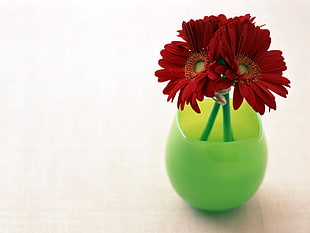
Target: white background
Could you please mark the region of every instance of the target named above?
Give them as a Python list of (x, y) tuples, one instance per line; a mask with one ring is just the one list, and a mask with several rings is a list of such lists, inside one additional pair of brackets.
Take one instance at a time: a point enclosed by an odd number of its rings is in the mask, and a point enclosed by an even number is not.
[[(63, 1), (59, 0), (49, 1), (8, 1), (0, 0), (0, 232), (7, 233), (114, 233), (131, 232), (135, 233), (208, 232), (296, 232), (303, 233), (310, 232), (310, 210), (309, 95), (310, 5), (308, 0), (192, 1), (188, 0), (126, 1)], [(165, 171), (164, 152), (166, 137), (176, 110), (176, 104), (166, 103), (166, 96), (161, 94), (165, 84), (159, 84), (153, 72), (158, 69), (159, 52), (165, 44), (177, 39), (176, 35), (183, 20), (202, 18), (206, 15), (215, 15), (223, 13), (230, 17), (249, 13), (257, 17), (256, 22), (271, 30), (272, 43), (271, 48), (282, 50), (289, 69), (284, 74), (293, 82), (287, 99), (277, 98), (278, 110), (265, 114), (262, 119), (269, 146), (268, 170), (263, 184), (255, 196), (241, 208), (225, 213), (217, 214), (203, 213), (191, 208), (178, 197), (170, 185)]]

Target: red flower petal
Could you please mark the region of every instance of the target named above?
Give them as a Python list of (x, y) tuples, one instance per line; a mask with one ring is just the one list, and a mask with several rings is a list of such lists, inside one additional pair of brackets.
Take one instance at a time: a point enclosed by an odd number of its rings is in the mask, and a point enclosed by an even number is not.
[(162, 70), (158, 70), (155, 72), (155, 76), (157, 76), (159, 82), (163, 82), (178, 78), (180, 78), (184, 77), (184, 73), (183, 69), (160, 69)]
[(201, 112), (196, 100), (193, 98), (193, 101), (190, 102), (190, 104), (193, 110), (198, 113), (202, 113)]
[(224, 79), (216, 80), (216, 84), (214, 88), (215, 91), (220, 91), (224, 89), (230, 88), (234, 83), (234, 81), (227, 78)]
[(185, 65), (185, 64), (187, 60), (187, 59), (188, 58), (177, 55), (174, 54), (169, 52), (169, 51), (164, 49), (159, 53), (162, 55), (163, 59), (164, 59), (168, 62), (172, 63), (173, 64), (181, 65)]
[(212, 37), (215, 32), (219, 27), (220, 22), (224, 19), (222, 18), (220, 19), (214, 16), (210, 16), (212, 17), (206, 17), (202, 20), (191, 20), (188, 22), (183, 22), (182, 26), (182, 30), (180, 32), (180, 37), (182, 37), (187, 43), (191, 51), (206, 51)]
[(161, 69), (163, 70), (158, 70), (155, 72), (155, 76), (159, 77), (158, 78), (158, 81), (161, 82), (163, 82), (171, 80), (173, 77), (174, 79), (174, 77), (169, 70), (165, 69)]
[(249, 95), (249, 89), (250, 89), (247, 85), (247, 84), (240, 82), (238, 86), (239, 86), (239, 89), (241, 96), (246, 97)]
[(243, 98), (240, 93), (239, 89), (239, 85), (237, 83), (234, 89), (233, 96), (233, 106), (236, 111), (241, 105), (243, 101)]
[(262, 115), (265, 113), (265, 105), (263, 101), (262, 102), (261, 98), (258, 97), (256, 93), (253, 94), (256, 96), (255, 99), (256, 100), (254, 104), (251, 105), (253, 109)]
[(167, 51), (173, 54), (180, 56), (185, 57), (187, 58), (190, 54), (190, 53), (186, 47), (185, 49), (185, 42), (174, 41), (174, 42), (169, 43), (171, 44), (166, 44), (164, 47)]
[[(246, 99), (246, 100), (249, 104), (255, 111), (261, 113), (259, 114), (264, 114), (265, 110), (265, 104), (261, 99), (252, 89), (248, 84), (242, 83), (238, 83), (237, 89), (239, 86), (240, 95)], [(236, 105), (237, 108), (240, 101), (240, 98), (235, 105)], [(235, 94), (238, 95), (238, 94), (239, 93)]]
[(215, 96), (215, 91), (217, 90), (215, 90), (217, 82), (218, 81), (210, 80), (212, 79), (207, 79), (205, 83), (203, 88), (203, 92), (206, 97), (211, 97), (211, 98)]
[(262, 115), (264, 114), (265, 110), (265, 105), (264, 103), (258, 95), (253, 92), (251, 88), (248, 88), (248, 96), (244, 98), (246, 99), (246, 100), (249, 104), (254, 110)]
[(179, 97), (183, 103), (184, 102), (191, 98), (191, 96), (193, 93), (197, 93), (202, 92), (202, 90), (204, 86), (206, 80), (205, 75), (207, 74), (203, 74), (198, 77), (197, 77), (193, 80), (188, 82), (187, 86), (183, 88), (182, 95), (179, 96)]
[(219, 74), (225, 74), (225, 73), (227, 69), (227, 67), (226, 66), (217, 62), (213, 62), (213, 63), (209, 65), (208, 76), (211, 79), (216, 80), (221, 78), (221, 75)]
[(262, 86), (260, 85), (264, 86), (272, 91), (277, 94), (281, 96), (286, 98), (286, 97), (288, 93), (287, 89), (281, 85), (275, 84), (268, 82), (266, 82), (261, 80), (257, 82), (257, 85)]
[(264, 103), (265, 104), (269, 106), (270, 108), (275, 109), (276, 109), (276, 105), (275, 98), (265, 87), (264, 89), (260, 87), (255, 83), (250, 83), (249, 85), (252, 89), (260, 98)]
[(282, 75), (282, 72), (287, 69), (286, 65), (282, 56), (282, 52), (278, 50), (270, 50), (272, 51), (267, 51), (261, 59), (257, 61), (263, 73), (270, 73), (275, 74)]
[(290, 81), (286, 78), (279, 75), (273, 74), (263, 73), (262, 75), (261, 73), (260, 79), (267, 82), (271, 82), (271, 83), (284, 85), (289, 87)]
[(164, 59), (160, 59), (158, 63), (162, 68), (173, 69), (181, 69), (184, 67), (181, 65), (171, 63)]
[(189, 80), (183, 79), (179, 80), (174, 80), (170, 81), (166, 87), (163, 91), (164, 94), (168, 94), (168, 96), (167, 101), (172, 100), (172, 102), (174, 98), (177, 93), (178, 92), (182, 89), (188, 84)]
[(212, 80), (216, 80), (220, 78), (219, 74), (215, 72), (209, 70), (208, 73), (208, 77)]

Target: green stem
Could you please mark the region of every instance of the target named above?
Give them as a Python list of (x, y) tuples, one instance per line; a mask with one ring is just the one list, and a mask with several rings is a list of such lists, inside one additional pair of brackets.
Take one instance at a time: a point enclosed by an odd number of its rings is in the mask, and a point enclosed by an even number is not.
[(232, 129), (231, 124), (230, 106), (229, 92), (228, 94), (225, 94), (224, 96), (226, 100), (226, 104), (222, 106), (223, 114), (223, 138), (225, 142), (229, 141), (233, 141)]
[(200, 140), (205, 141), (207, 141), (214, 124), (216, 116), (217, 116), (219, 110), (220, 104), (219, 104), (216, 102), (215, 102), (210, 113), (204, 130), (200, 139)]

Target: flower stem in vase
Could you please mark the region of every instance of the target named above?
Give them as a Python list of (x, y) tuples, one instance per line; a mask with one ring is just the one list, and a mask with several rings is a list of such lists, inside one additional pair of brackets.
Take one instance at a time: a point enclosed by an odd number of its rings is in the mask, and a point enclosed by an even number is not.
[(233, 141), (233, 137), (231, 123), (230, 107), (230, 103), (229, 94), (230, 93), (224, 95), (224, 96), (226, 100), (226, 104), (222, 106), (223, 114), (223, 139), (225, 142), (232, 141)]
[(214, 124), (215, 120), (219, 110), (220, 104), (216, 102), (214, 102), (214, 104), (210, 113), (205, 127), (201, 137), (200, 140), (203, 141), (207, 141)]

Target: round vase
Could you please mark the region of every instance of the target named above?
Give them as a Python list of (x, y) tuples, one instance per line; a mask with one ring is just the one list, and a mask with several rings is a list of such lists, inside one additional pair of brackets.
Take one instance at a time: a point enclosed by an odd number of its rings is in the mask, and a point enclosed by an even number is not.
[(219, 112), (209, 137), (208, 141), (201, 141), (200, 137), (204, 128), (209, 113), (214, 101), (207, 99), (199, 103), (202, 114), (197, 114), (187, 105), (183, 111), (178, 110), (167, 140), (166, 151), (166, 166), (168, 175), (171, 183), (177, 193), (187, 202), (191, 205), (199, 209), (210, 211), (219, 211), (228, 210), (240, 206), (252, 197), (262, 182), (265, 172), (267, 161), (267, 150), (266, 141), (262, 129), (260, 117), (245, 101), (238, 110), (231, 109), (232, 132), (234, 140), (229, 142), (223, 142), (222, 123), (222, 114)]

